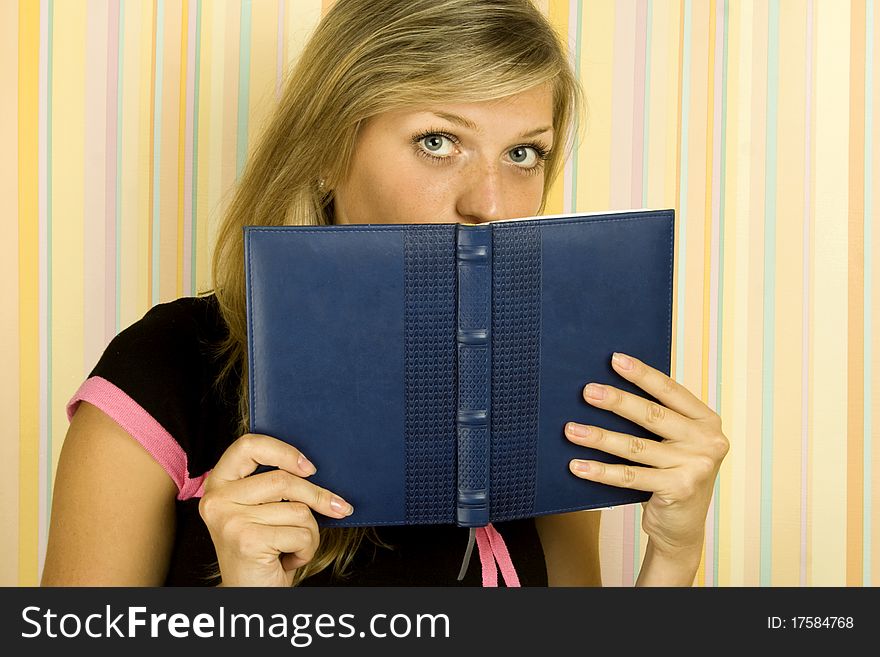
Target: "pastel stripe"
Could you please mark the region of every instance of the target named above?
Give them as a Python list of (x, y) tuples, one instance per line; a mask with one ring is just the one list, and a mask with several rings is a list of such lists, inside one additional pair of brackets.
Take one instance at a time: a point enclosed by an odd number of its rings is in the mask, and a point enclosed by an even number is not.
[(691, 35), (692, 4), (690, 0), (684, 0), (682, 16), (683, 26), (681, 34), (682, 46), (680, 107), (679, 140), (679, 163), (678, 170), (680, 178), (677, 208), (677, 251), (675, 255), (675, 297), (676, 301), (675, 316), (676, 335), (675, 340), (675, 356), (672, 368), (672, 377), (687, 385), (682, 379), (684, 374), (685, 300), (685, 292), (688, 222), (688, 145), (690, 132), (688, 128), (690, 99)]
[(104, 252), (103, 257), (106, 270), (104, 274), (104, 311), (103, 334), (108, 341), (117, 333), (118, 303), (117, 299), (118, 243), (118, 210), (119, 202), (117, 184), (119, 177), (119, 121), (120, 113), (119, 78), (121, 52), (120, 43), (121, 31), (120, 14), (121, 8), (118, 0), (111, 0), (108, 5), (108, 12), (106, 26), (108, 44), (106, 57), (105, 132), (105, 149), (103, 166), (105, 171), (104, 187), (105, 191), (103, 225), (104, 223)]
[(848, 586), (858, 586), (861, 582), (863, 570), (862, 551), (864, 540), (863, 534), (864, 454), (863, 416), (864, 388), (864, 229), (863, 206), (864, 198), (865, 113), (864, 81), (865, 77), (865, 7), (863, 3), (856, 3), (851, 6), (850, 31), (850, 104), (849, 108), (848, 241), (849, 258), (847, 296), (849, 333), (846, 340), (848, 356), (847, 386), (846, 561), (846, 582)]
[(109, 381), (99, 376), (87, 378), (77, 390), (64, 409), (68, 420), (72, 419), (81, 401), (85, 401), (95, 406), (107, 415), (136, 440), (163, 468), (178, 487), (177, 499), (181, 501), (202, 496), (204, 491), (204, 483), (209, 471), (195, 477), (190, 477), (186, 453), (172, 435), (142, 407), (122, 390)]
[(241, 0), (240, 19), (239, 49), (238, 93), (237, 124), (236, 177), (240, 177), (244, 169), (246, 162), (248, 150), (248, 126), (249, 112), (251, 61), (251, 29), (252, 11), (251, 0)]
[(809, 564), (810, 553), (808, 541), (810, 532), (809, 491), (810, 422), (811, 396), (810, 374), (812, 370), (810, 355), (812, 351), (810, 323), (812, 295), (811, 279), (812, 247), (813, 241), (811, 228), (813, 215), (812, 192), (813, 168), (812, 164), (814, 125), (813, 111), (814, 105), (814, 71), (813, 56), (815, 45), (813, 2), (808, 0), (807, 7), (805, 57), (805, 83), (804, 164), (803, 258), (803, 287), (801, 390), (802, 407), (801, 416), (801, 439), (800, 538), (800, 563), (798, 585), (807, 587), (810, 569)]
[(848, 216), (847, 198), (849, 167), (848, 157), (849, 73), (849, 52), (839, 44), (849, 42), (850, 22), (850, 6), (846, 4), (818, 4), (816, 16), (817, 49), (816, 90), (816, 126), (816, 153), (822, 155), (815, 160), (816, 202), (814, 230), (815, 244), (813, 263), (814, 304), (812, 321), (815, 330), (813, 346), (811, 380), (821, 383), (821, 391), (812, 407), (811, 537), (812, 555), (811, 586), (819, 586), (845, 582), (846, 536), (846, 515), (840, 511), (846, 506), (846, 451), (840, 447), (846, 433), (848, 371), (846, 341), (849, 332), (846, 294), (841, 293), (847, 286), (848, 257), (846, 236), (847, 222), (839, 219)]
[[(723, 128), (722, 117), (723, 58), (724, 38), (724, 11), (717, 11), (717, 6), (713, 4), (710, 20), (710, 50), (713, 54), (714, 69), (712, 75), (712, 119), (711, 166), (710, 170), (711, 227), (708, 257), (710, 264), (709, 284), (707, 288), (709, 295), (709, 315), (707, 345), (710, 359), (703, 365), (706, 369), (706, 399), (710, 408), (718, 409), (717, 389), (720, 376), (718, 372), (720, 362), (719, 331), (721, 324), (719, 320), (721, 290), (720, 275), (721, 247), (720, 205), (722, 200), (721, 183), (723, 176), (721, 169), (722, 154), (721, 143)], [(716, 544), (715, 499), (714, 494), (707, 513), (705, 549), (704, 554), (705, 568), (703, 574), (705, 586), (715, 586), (715, 548)]]
[[(614, 30), (612, 36), (611, 54), (613, 65), (611, 76), (610, 139), (608, 146), (608, 159), (610, 170), (617, 174), (610, 177), (610, 201), (608, 209), (630, 209), (633, 183), (633, 135), (635, 92), (634, 86), (635, 68), (635, 50), (632, 43), (633, 31), (636, 20), (636, 8), (634, 0), (618, 0), (614, 5)], [(612, 148), (610, 144), (618, 144), (619, 148)]]
[(156, 303), (168, 301), (176, 298), (179, 280), (179, 258), (178, 235), (182, 207), (180, 157), (181, 125), (181, 66), (182, 52), (186, 51), (181, 37), (185, 32), (181, 22), (182, 12), (182, 2), (167, 3), (163, 16), (162, 33), (163, 46), (161, 58), (157, 57), (157, 71), (161, 71), (161, 79), (156, 79), (161, 98), (157, 97), (157, 111), (162, 113), (157, 134), (161, 144), (156, 154), (157, 170), (164, 173), (157, 197), (159, 209), (154, 208), (154, 226), (160, 226), (153, 247), (153, 258), (163, 264), (154, 270), (154, 280), (158, 280), (158, 292), (154, 289)]
[[(19, 102), (2, 102), (0, 106), (0, 143), (9, 146), (0, 150), (0, 198), (5, 199), (6, 239), (0, 241), (0, 296), (5, 302), (6, 312), (0, 314), (0, 334), (4, 338), (0, 343), (0, 368), (7, 374), (6, 379), (21, 381), (20, 361), (21, 343), (19, 332), (21, 305), (19, 285), (19, 233), (20, 227), (19, 200)], [(0, 89), (18, 91), (19, 75), (19, 9), (16, 3), (0, 3)], [(7, 557), (0, 564), (0, 582), (13, 583), (18, 581), (19, 538), (17, 523), (5, 522), (5, 531), (0, 532), (0, 553)], [(6, 421), (6, 429), (9, 437), (21, 435), (21, 392), (18, 385), (6, 385), (0, 391), (0, 412)], [(0, 479), (0, 497), (5, 503), (2, 517), (11, 518), (19, 509), (19, 489), (20, 475), (16, 468)], [(7, 439), (0, 442), (0, 463), (20, 464), (20, 441)]]
[(194, 222), (195, 218), (194, 202), (195, 156), (197, 150), (195, 142), (197, 117), (196, 100), (198, 89), (197, 47), (199, 1), (191, 0), (188, 4), (185, 73), (180, 74), (185, 83), (185, 97), (183, 139), (183, 160), (182, 167), (184, 172), (182, 185), (183, 203), (183, 219), (181, 227), (182, 233), (178, 238), (178, 243), (181, 250), (180, 258), (182, 262), (179, 283), (182, 288), (182, 295), (191, 296), (195, 294), (196, 287), (194, 274), (195, 270)]
[(176, 137), (178, 158), (177, 163), (177, 212), (176, 251), (175, 286), (174, 299), (183, 296), (187, 287), (185, 274), (188, 258), (187, 220), (188, 216), (188, 172), (190, 168), (187, 156), (189, 145), (187, 126), (189, 121), (189, 89), (191, 78), (188, 74), (191, 38), (190, 29), (190, 0), (184, 0), (181, 9), (181, 18), (178, 93), (178, 129)]
[(778, 70), (770, 69), (770, 73), (777, 82), (776, 183), (775, 191), (777, 248), (775, 252), (776, 290), (773, 301), (775, 310), (774, 351), (774, 411), (772, 417), (772, 473), (770, 586), (797, 581), (801, 559), (799, 497), (802, 486), (800, 463), (802, 446), (801, 441), (802, 390), (800, 385), (792, 385), (779, 373), (786, 372), (796, 381), (801, 380), (803, 325), (803, 249), (804, 159), (803, 146), (805, 119), (804, 104), (805, 80), (802, 74), (780, 74), (804, 59), (806, 18), (805, 5), (796, 3), (779, 3), (778, 32)]
[(865, 108), (865, 142), (863, 186), (864, 190), (864, 257), (864, 289), (862, 302), (864, 306), (864, 352), (863, 385), (863, 425), (864, 445), (862, 466), (863, 470), (863, 520), (862, 569), (859, 585), (872, 586), (872, 466), (873, 445), (871, 414), (873, 396), (871, 370), (873, 359), (873, 325), (872, 321), (873, 273), (873, 196), (874, 118), (873, 88), (874, 64), (874, 0), (867, 0), (865, 23)]
[(152, 136), (150, 152), (152, 178), (150, 216), (150, 245), (149, 250), (151, 266), (150, 271), (150, 306), (162, 302), (160, 272), (162, 210), (161, 195), (162, 190), (160, 173), (162, 162), (162, 105), (164, 90), (163, 78), (164, 72), (163, 60), (165, 59), (164, 43), (165, 25), (165, 0), (156, 0), (152, 40), (155, 45), (153, 50), (152, 67), (153, 80), (151, 86), (152, 94), (151, 113)]
[(109, 2), (86, 13), (84, 48), (84, 150), (83, 169), (94, 175), (84, 176), (84, 213), (83, 217), (84, 235), (82, 256), (84, 271), (84, 305), (79, 314), (84, 318), (83, 364), (96, 361), (111, 336), (104, 333), (106, 310), (106, 275), (108, 271), (106, 235), (106, 211), (108, 177), (112, 183), (114, 171), (107, 170), (107, 128), (109, 121), (107, 110), (108, 86), (109, 36), (108, 32)]
[[(39, 255), (38, 259), (39, 275), (39, 370), (39, 418), (44, 420), (39, 427), (39, 512), (38, 525), (40, 529), (48, 526), (48, 505), (52, 492), (50, 436), (51, 419), (50, 408), (51, 391), (49, 373), (51, 372), (49, 319), (51, 315), (51, 306), (49, 302), (50, 281), (49, 274), (51, 264), (50, 221), (52, 204), (51, 185), (51, 156), (52, 72), (53, 14), (51, 0), (41, 0), (39, 20), (40, 39), (39, 58), (39, 134), (38, 173)], [(46, 549), (41, 541), (40, 553)]]
[[(85, 269), (83, 259), (85, 236), (85, 130), (69, 130), (70, 126), (83, 126), (85, 122), (85, 77), (87, 18), (85, 5), (78, 3), (55, 2), (50, 9), (54, 25), (64, 27), (55, 31), (53, 38), (51, 86), (53, 95), (49, 102), (63, 108), (63, 112), (53, 112), (49, 118), (51, 128), (50, 193), (48, 261), (49, 265), (48, 332), (49, 343), (48, 357), (51, 370), (49, 374), (47, 469), (48, 482), (53, 481), (54, 466), (60, 454), (65, 428), (63, 408), (54, 401), (65, 399), (83, 377), (84, 341)], [(66, 354), (76, 354), (78, 358), (68, 358)], [(51, 508), (51, 496), (45, 503)]]
[(191, 212), (191, 273), (190, 294), (196, 294), (202, 290), (198, 277), (199, 267), (199, 244), (198, 237), (199, 217), (199, 149), (198, 145), (199, 135), (201, 80), (201, 70), (202, 0), (196, 0), (195, 32), (194, 41), (194, 59), (191, 63), (191, 68), (193, 79), (191, 118), (192, 134), (189, 143), (191, 150), (191, 167), (192, 187), (190, 191), (192, 207)]
[(763, 334), (762, 363), (761, 481), (761, 530), (760, 585), (768, 586), (770, 582), (772, 559), (773, 442), (775, 342), (775, 337), (776, 251), (776, 170), (778, 95), (775, 80), (779, 74), (778, 37), (779, 31), (779, 9), (778, 0), (772, 0), (769, 4), (768, 30), (766, 134), (765, 154), (764, 237)]

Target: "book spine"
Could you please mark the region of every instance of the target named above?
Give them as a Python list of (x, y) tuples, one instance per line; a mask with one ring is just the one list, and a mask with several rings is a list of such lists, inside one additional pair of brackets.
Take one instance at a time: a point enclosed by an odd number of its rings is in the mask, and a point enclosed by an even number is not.
[(487, 226), (459, 226), (456, 249), (458, 282), (457, 343), (458, 368), (457, 455), (458, 474), (456, 518), (458, 526), (481, 527), (489, 524), (489, 496), (491, 368), (492, 238), (491, 227)]

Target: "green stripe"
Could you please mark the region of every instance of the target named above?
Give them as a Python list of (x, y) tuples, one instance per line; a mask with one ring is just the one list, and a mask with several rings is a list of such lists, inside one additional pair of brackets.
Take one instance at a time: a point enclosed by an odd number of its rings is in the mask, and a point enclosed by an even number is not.
[(760, 547), (760, 586), (770, 586), (772, 562), (772, 507), (773, 491), (772, 468), (774, 440), (773, 429), (774, 406), (775, 314), (776, 273), (775, 269), (776, 239), (777, 144), (778, 99), (779, 51), (779, 0), (771, 0), (769, 7), (768, 36), (765, 185), (764, 220), (764, 264), (762, 398)]
[[(729, 0), (724, 0), (723, 54), (722, 73), (721, 153), (719, 219), (719, 265), (717, 334), (716, 341), (718, 348), (716, 362), (716, 405), (720, 408), (723, 388), (723, 335), (724, 301), (725, 241), (726, 161), (727, 97), (728, 51)], [(720, 500), (721, 494), (720, 479), (716, 478), (714, 494), (714, 530), (713, 553), (713, 579), (715, 586), (719, 586)]]
[(248, 148), (248, 122), (250, 74), (251, 40), (251, 0), (243, 0), (241, 5), (240, 28), (239, 75), (237, 129), (237, 154), (236, 167), (237, 177), (240, 177), (246, 164)]
[(864, 361), (863, 433), (864, 437), (863, 466), (863, 586), (871, 586), (872, 536), (872, 482), (871, 463), (873, 454), (871, 413), (873, 396), (872, 389), (872, 368), (873, 362), (872, 345), (873, 339), (872, 314), (872, 298), (873, 265), (872, 250), (873, 238), (872, 233), (873, 197), (872, 193), (873, 169), (873, 74), (874, 40), (873, 30), (874, 22), (874, 0), (868, 0), (866, 10), (865, 133), (868, 137), (865, 141), (864, 210)]

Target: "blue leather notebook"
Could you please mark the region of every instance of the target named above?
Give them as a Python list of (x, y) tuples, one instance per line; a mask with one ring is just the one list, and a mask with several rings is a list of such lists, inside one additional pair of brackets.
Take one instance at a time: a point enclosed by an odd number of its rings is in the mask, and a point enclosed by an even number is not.
[(674, 233), (674, 210), (639, 210), (613, 213), (568, 215), (499, 221), (476, 225), (443, 224), (247, 227), (245, 233), (251, 431), (275, 436), (299, 448), (318, 468), (310, 479), (351, 501), (355, 513), (340, 521), (319, 516), (322, 526), (445, 524), (478, 527), (491, 522), (646, 501), (650, 494), (589, 482), (573, 476), (567, 466), (572, 457), (621, 462), (618, 458), (571, 443), (563, 436), (566, 422), (573, 421), (649, 438), (659, 438), (638, 425), (583, 401), (582, 390), (588, 382), (607, 383), (648, 398), (647, 394), (615, 373), (610, 362), (613, 351), (627, 352), (669, 375), (670, 370)]

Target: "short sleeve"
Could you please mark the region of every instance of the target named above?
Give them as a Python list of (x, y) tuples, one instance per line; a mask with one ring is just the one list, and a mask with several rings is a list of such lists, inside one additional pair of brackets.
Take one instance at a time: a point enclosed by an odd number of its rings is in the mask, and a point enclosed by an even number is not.
[[(233, 394), (224, 393), (214, 385), (221, 366), (213, 354), (213, 348), (225, 332), (215, 297), (186, 297), (155, 306), (140, 320), (121, 332), (110, 342), (97, 364), (67, 405), (68, 419), (72, 418), (80, 402), (87, 401), (102, 410), (144, 447), (165, 470), (178, 487), (178, 500), (201, 497), (205, 478), (222, 452), (235, 438), (234, 410), (238, 406)], [(227, 386), (224, 390), (234, 390), (238, 386)]]

